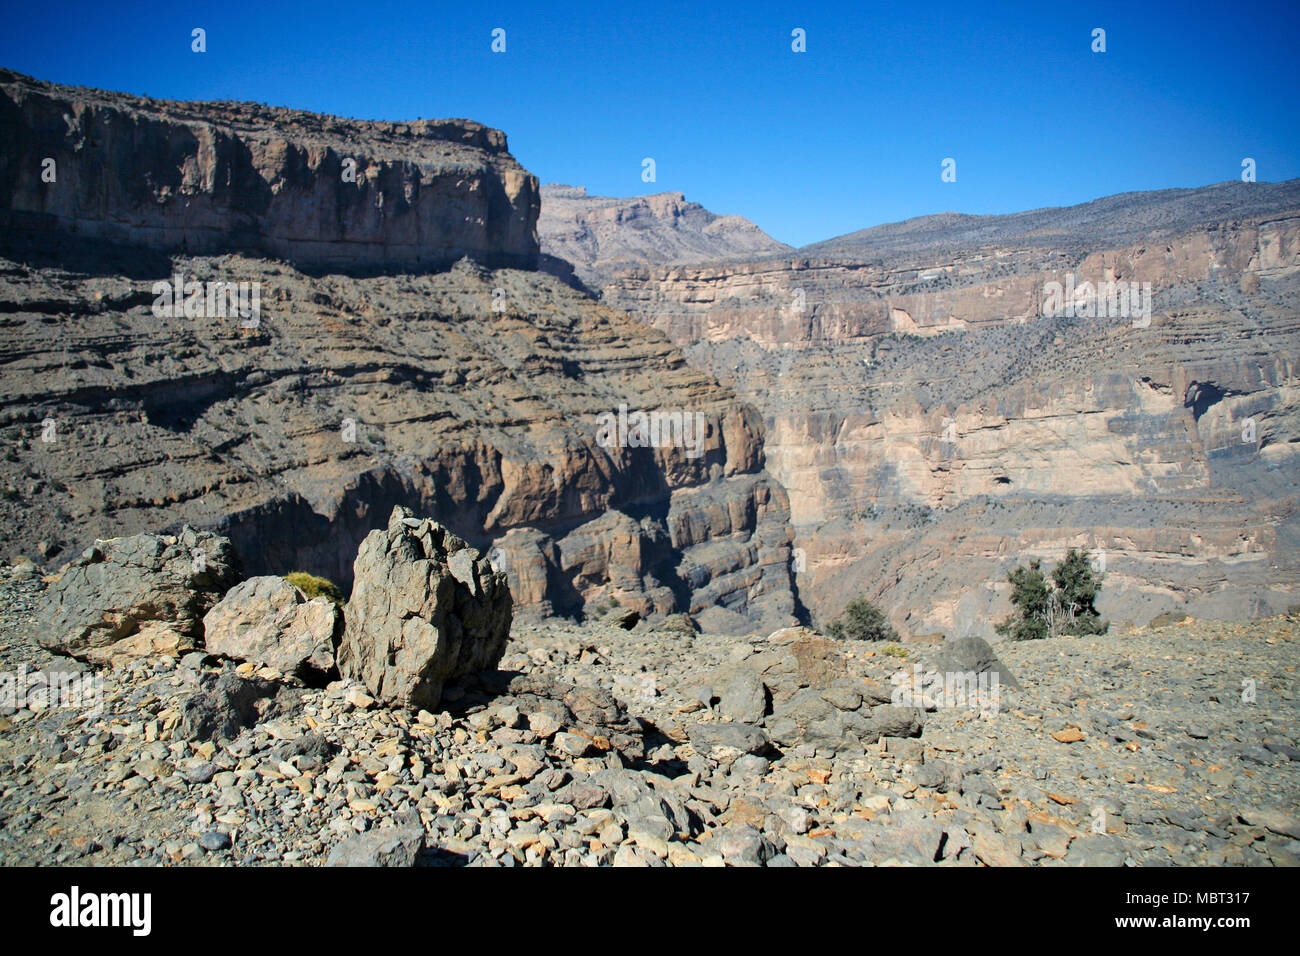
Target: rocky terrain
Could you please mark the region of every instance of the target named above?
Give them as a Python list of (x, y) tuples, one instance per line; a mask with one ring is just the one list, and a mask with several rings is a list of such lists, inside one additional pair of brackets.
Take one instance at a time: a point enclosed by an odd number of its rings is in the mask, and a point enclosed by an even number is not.
[(682, 192), (668, 192), (624, 199), (589, 195), (584, 187), (549, 184), (541, 187), (542, 207), (537, 229), (542, 250), (547, 256), (570, 263), (579, 279), (597, 291), (621, 268), (651, 264), (737, 260), (792, 251), (787, 246), (772, 239), (751, 222), (737, 215), (716, 215), (696, 203), (686, 201)]
[[(228, 534), (254, 573), (313, 572), (349, 588), (356, 547), (397, 503), (436, 517), (459, 536), (496, 554), (522, 612), (571, 614), (616, 602), (644, 613), (693, 612), (723, 631), (794, 623), (797, 604), (791, 584), (787, 498), (765, 470), (761, 424), (752, 409), (687, 364), (663, 334), (600, 305), (545, 273), (482, 265), (536, 248), (497, 233), (461, 232), (480, 212), (439, 193), (430, 202), (460, 224), (450, 233), (426, 236), (428, 254), (462, 256), (452, 269), (385, 275), (342, 275), (240, 251), (197, 256), (124, 243), (86, 247), (52, 233), (8, 234), (0, 265), (0, 553), (60, 562), (97, 539), (189, 524)], [(61, 102), (61, 109), (124, 120), (142, 111), (158, 117), (151, 127), (188, 142), (198, 116), (223, 117), (244, 151), (251, 151), (267, 122), (306, 138), (336, 123), (327, 117), (265, 115), (257, 107), (161, 104), (87, 94), (85, 102), (63, 88), (14, 80), (0, 88), (35, 128), (5, 143), (10, 150), (43, 133), (32, 103)], [(705, 428), (696, 446), (610, 447), (599, 441), (600, 418), (621, 408), (700, 416)], [(159, 314), (156, 283), (189, 284), (243, 283), (260, 289), (259, 315)], [(412, 176), (443, 149), (388, 128), (352, 124), (350, 144), (409, 161)], [(499, 133), (478, 128), (469, 145), (445, 149), (486, 162), (473, 176), (507, 175), (514, 167)], [(139, 170), (163, 179), (189, 164), (186, 154), (138, 152)], [(105, 165), (117, 147), (102, 138), (83, 141), (75, 153), (83, 169)], [(287, 185), (274, 193), (300, 212), (316, 203)], [(363, 268), (367, 255), (339, 239), (335, 250)], [(536, 202), (520, 200), (528, 237), (535, 235)], [(75, 189), (69, 162), (48, 193)], [(260, 186), (236, 187), (231, 202), (251, 202)], [(279, 227), (263, 219), (254, 225), (269, 242)], [(166, 237), (140, 226), (142, 244)], [(472, 196), (483, 192), (474, 177), (463, 181)], [(130, 224), (135, 206), (116, 210)]]
[[(1142, 624), (1169, 610), (1225, 620), (1276, 613), (1295, 604), (1300, 555), (1297, 389), (1300, 183), (1223, 185), (1116, 197), (1076, 207), (999, 217), (940, 216), (869, 230), (798, 251), (802, 257), (625, 269), (604, 286), (602, 301), (665, 329), (695, 366), (716, 376), (756, 406), (765, 418), (767, 465), (791, 498), (800, 597), (816, 618), (830, 618), (859, 593), (879, 602), (909, 636), (992, 634), (992, 622), (1005, 615), (1005, 571), (1029, 556), (1058, 560), (1069, 545), (1105, 553), (1103, 611), (1117, 621)], [(1151, 283), (1150, 317), (1044, 317), (1045, 285), (1076, 280)]]
[[(1139, 194), (1012, 217), (928, 217), (792, 252), (737, 217), (718, 217), (674, 193), (617, 201), (538, 183), (510, 157), (503, 134), (463, 119), (381, 124), (233, 103), (182, 104), (58, 86), (0, 72), (0, 449), (0, 864), (440, 866), (1293, 865), (1300, 860), (1296, 670), (1297, 488), (1300, 207), (1296, 184)], [(980, 638), (1006, 610), (1005, 570), (1026, 557), (1058, 558), (1069, 544), (1090, 547), (1106, 573), (1100, 610), (1117, 622), (1105, 636), (991, 645)], [(1151, 321), (1041, 316), (1046, 284), (1066, 274), (1152, 283)], [(880, 602), (906, 642), (838, 641), (819, 626), (858, 595)]]
[[(1285, 616), (1238, 625), (1193, 621), (1089, 639), (1063, 638), (1004, 646), (999, 651), (1019, 690), (1002, 684), (996, 708), (975, 709), (937, 694), (920, 708), (893, 705), (894, 675), (943, 666), (931, 647), (837, 643), (798, 628), (746, 637), (699, 633), (684, 616), (649, 624), (620, 616), (582, 626), (559, 621), (514, 625), (498, 670), (452, 687), (434, 711), (384, 708), (358, 681), (338, 680), (317, 688), (290, 686), (276, 670), (222, 662), (203, 652), (123, 658), (103, 670), (99, 695), (77, 707), (52, 707), (37, 689), (0, 714), (0, 864), (561, 866), (1168, 865), (1294, 865), (1300, 858), (1295, 652), (1300, 623)], [(47, 584), (28, 566), (16, 566), (0, 578), (0, 672), (66, 671), (80, 666), (39, 649), (36, 622)], [(195, 717), (230, 716), (227, 733), (215, 735)], [(260, 697), (259, 708), (241, 714), (233, 690)]]
[(0, 225), (7, 241), (39, 253), (98, 240), (169, 252), (206, 254), (237, 250), (294, 261), (300, 268), (358, 270), (444, 267), (468, 254), (487, 264), (534, 268), (537, 262), (538, 183), (508, 152), (504, 133), (467, 120), (422, 120), (406, 124), (360, 121), (245, 103), (178, 103), (46, 83), (0, 68)]

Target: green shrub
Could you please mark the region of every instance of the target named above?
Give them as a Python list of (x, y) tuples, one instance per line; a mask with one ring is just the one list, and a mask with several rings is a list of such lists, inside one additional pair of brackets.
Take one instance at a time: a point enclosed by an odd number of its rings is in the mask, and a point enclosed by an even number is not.
[(898, 641), (898, 635), (883, 612), (875, 605), (866, 599), (858, 598), (849, 603), (840, 617), (826, 626), (827, 634), (836, 639), (863, 640), (876, 641), (883, 640)]
[(1087, 550), (1070, 548), (1064, 560), (1052, 571), (1050, 583), (1041, 569), (1041, 561), (1032, 559), (1027, 566), (1017, 566), (1007, 577), (1013, 588), (1011, 598), (1014, 609), (1011, 615), (995, 627), (997, 633), (1015, 640), (1039, 639), (1061, 635), (1083, 636), (1107, 633), (1109, 625), (1095, 608), (1095, 602), (1102, 586), (1103, 575), (1093, 571)]
[(335, 584), (327, 579), (304, 572), (298, 571), (285, 575), (284, 579), (305, 593), (309, 600), (319, 596), (326, 597), (338, 605), (342, 605), (344, 600), (340, 590)]

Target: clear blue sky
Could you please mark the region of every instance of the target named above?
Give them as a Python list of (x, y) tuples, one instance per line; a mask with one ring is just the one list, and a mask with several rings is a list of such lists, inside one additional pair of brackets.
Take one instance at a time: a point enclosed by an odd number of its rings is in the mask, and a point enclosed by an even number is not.
[[(275, 2), (96, 3), (0, 0), (0, 64), (43, 79), (167, 98), (249, 100), (363, 118), (468, 117), (507, 131), (513, 154), (544, 181), (586, 185), (592, 193), (622, 196), (675, 189), (715, 211), (745, 215), (782, 241), (798, 246), (876, 224), (942, 211), (992, 213), (1074, 203), (1122, 191), (1206, 184), (1239, 178), (1243, 156), (1256, 159), (1261, 182), (1300, 177), (1300, 3), (1290, 2), (949, 3), (738, 4), (727, 10), (702, 2), (505, 3)], [(957, 160), (957, 182), (941, 183), (940, 164), (946, 156)], [(649, 155), (657, 162), (657, 183), (641, 182), (641, 160)], [(207, 29), (207, 53), (190, 52), (190, 30)], [(507, 52), (492, 54), (490, 32), (506, 28)], [(807, 31), (807, 53), (791, 52), (791, 29)], [(1094, 27), (1106, 29), (1107, 52), (1090, 51)]]

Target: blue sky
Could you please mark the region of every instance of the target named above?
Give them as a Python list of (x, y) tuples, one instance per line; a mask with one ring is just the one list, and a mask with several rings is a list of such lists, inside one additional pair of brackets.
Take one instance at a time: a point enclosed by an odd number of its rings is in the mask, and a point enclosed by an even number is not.
[[(456, 4), (357, 2), (18, 3), (1, 0), (0, 65), (44, 79), (173, 99), (238, 99), (366, 118), (468, 117), (507, 131), (513, 154), (543, 180), (585, 185), (592, 193), (623, 196), (673, 189), (717, 212), (744, 214), (781, 241), (801, 245), (873, 225), (936, 212), (994, 213), (1079, 202), (1122, 191), (1209, 184), (1239, 178), (1243, 157), (1255, 158), (1261, 182), (1300, 177), (1300, 98), (1296, 90), (1299, 3), (891, 3), (707, 5), (702, 3)], [(207, 30), (207, 53), (190, 52), (190, 30)], [(807, 53), (791, 52), (791, 30), (806, 30)], [(506, 53), (491, 52), (491, 30), (506, 29)], [(941, 161), (956, 159), (956, 182), (941, 182)], [(1106, 29), (1106, 53), (1092, 53), (1092, 30)], [(656, 159), (657, 182), (640, 179), (645, 156)]]

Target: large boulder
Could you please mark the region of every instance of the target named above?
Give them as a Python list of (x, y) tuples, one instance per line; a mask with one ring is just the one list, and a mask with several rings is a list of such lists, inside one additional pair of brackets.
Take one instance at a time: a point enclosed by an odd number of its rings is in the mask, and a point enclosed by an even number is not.
[(327, 867), (407, 868), (415, 865), (425, 845), (425, 832), (422, 826), (405, 825), (374, 830), (347, 838), (332, 848), (326, 862)]
[(334, 651), (341, 623), (339, 607), (325, 596), (308, 600), (305, 593), (282, 577), (261, 576), (251, 578), (233, 587), (206, 615), (203, 623), (206, 649), (211, 653), (272, 668), (308, 683), (318, 683), (335, 670)]
[(116, 657), (162, 653), (177, 654), (197, 647), (203, 616), (237, 580), (237, 558), (229, 539), (185, 526), (178, 535), (141, 534), (98, 541), (54, 575), (44, 595), (40, 612), (39, 643), (49, 651), (96, 663), (107, 662)]
[(710, 675), (710, 686), (720, 690), (724, 712), (736, 719), (757, 722), (766, 712), (791, 700), (802, 690), (809, 688), (821, 689), (846, 676), (847, 670), (843, 652), (839, 644), (805, 627), (797, 626), (778, 630), (769, 636), (756, 654), (742, 661), (724, 664)]
[(999, 687), (1020, 690), (1021, 686), (1011, 672), (999, 659), (989, 643), (978, 637), (966, 637), (940, 645), (932, 666), (939, 674), (957, 674), (978, 675), (982, 674), (997, 675)]
[(208, 672), (201, 675), (197, 688), (184, 702), (179, 733), (182, 738), (193, 741), (232, 741), (246, 728), (252, 727), (269, 716), (269, 710), (273, 708), (278, 689), (284, 686), (258, 678), (242, 678), (228, 664), (222, 672)]
[(386, 704), (432, 710), (439, 705), (445, 683), (453, 678), (496, 667), (505, 649), (512, 618), (512, 600), (505, 572), (495, 572), (488, 558), (430, 518), (416, 519), (407, 508), (395, 507), (386, 528), (370, 532), (360, 546), (354, 565), (354, 585), (344, 612), (345, 627), (337, 661), (343, 675), (361, 680), (375, 698)]

